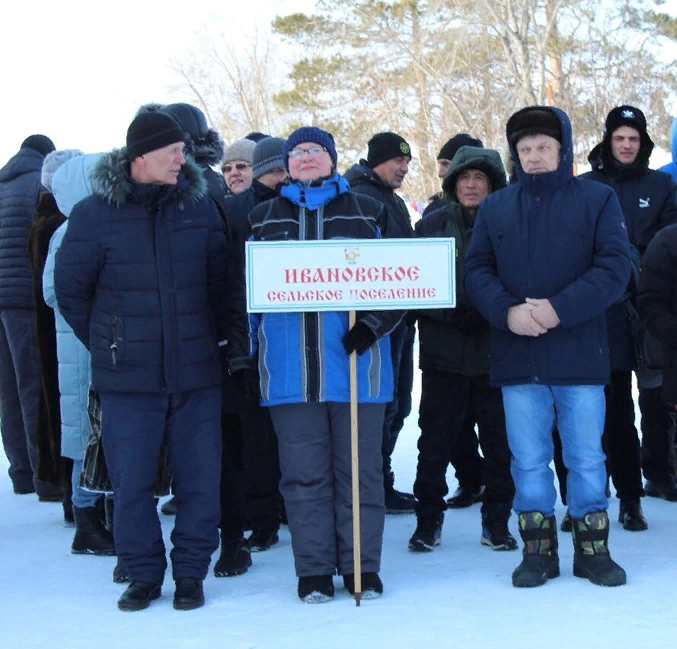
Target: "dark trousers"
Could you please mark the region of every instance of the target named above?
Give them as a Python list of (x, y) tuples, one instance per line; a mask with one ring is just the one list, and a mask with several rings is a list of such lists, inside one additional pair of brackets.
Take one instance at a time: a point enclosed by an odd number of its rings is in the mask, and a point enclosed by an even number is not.
[[(607, 471), (613, 482), (619, 500), (634, 500), (644, 495), (640, 462), (640, 444), (638, 434), (634, 424), (635, 416), (632, 394), (632, 371), (617, 370), (611, 372), (611, 380), (609, 385), (605, 386), (605, 399), (606, 403), (604, 432), (602, 442), (607, 458)], [(558, 433), (554, 430), (555, 452), (555, 466), (558, 477), (562, 502), (566, 505), (566, 478), (567, 472), (562, 459), (561, 443)]]
[(414, 493), (418, 501), (416, 510), (419, 518), (437, 515), (446, 509), (444, 498), (447, 494), (446, 471), (451, 451), (456, 438), (470, 420), (478, 426), (480, 443), (485, 461), (486, 488), (483, 499), (485, 504), (512, 503), (515, 490), (510, 470), (511, 456), (507, 439), (501, 389), (489, 386), (489, 376), (471, 377), (423, 369), (419, 421), (421, 433), (418, 443), (419, 454)]
[(15, 489), (27, 491), (35, 489), (39, 496), (50, 496), (61, 493), (61, 489), (36, 479), (38, 462), (37, 451), (37, 431), (40, 394), (40, 372), (35, 331), (35, 313), (28, 309), (1, 309), (0, 314), (0, 411), (2, 418), (2, 438), (4, 450), (9, 462), (9, 475)]
[(171, 537), (173, 548), (170, 553), (174, 580), (184, 577), (205, 578), (212, 554), (218, 546), (220, 459), (221, 455), (220, 408), (220, 386), (172, 394), (140, 394), (107, 392), (101, 393), (103, 446), (114, 492), (114, 533), (118, 556), (131, 579), (162, 584), (167, 563), (161, 528), (154, 497), (161, 446), (166, 438), (172, 470), (177, 513)]
[[(284, 499), (292, 541), (297, 576), (329, 575), (354, 573), (353, 550), (351, 438), (350, 403), (300, 403), (270, 407), (270, 412), (278, 439), (281, 474), (280, 489)], [(380, 568), (385, 512), (380, 446), (385, 404), (359, 404), (358, 409), (358, 440), (362, 572), (379, 572)]]
[(240, 426), (240, 420), (237, 414), (233, 412), (223, 412), (221, 419), (222, 445), (221, 477), (220, 482), (220, 502), (221, 508), (220, 529), (224, 539), (233, 540), (242, 538), (245, 526), (243, 484), (244, 480), (242, 468), (243, 461), (242, 444), (242, 432)]
[(639, 387), (639, 406), (641, 414), (642, 444), (642, 467), (645, 479), (658, 482), (672, 482), (675, 478), (675, 453), (674, 449), (675, 429), (675, 414), (663, 401), (660, 394), (661, 388), (645, 388)]
[(449, 460), (455, 471), (455, 476), (460, 486), (477, 492), (484, 483), (484, 461), (479, 452), (479, 441), (475, 429), (475, 422), (470, 415), (463, 424), (453, 442)]
[(393, 401), (387, 404), (383, 428), (382, 451), (384, 482), (386, 490), (392, 490), (394, 486), (394, 474), (392, 470), (391, 457), (394, 451), (397, 439), (407, 416), (411, 413), (414, 369), (413, 356), (413, 350), (416, 330), (414, 325), (409, 325), (401, 321), (390, 336), (395, 388)]

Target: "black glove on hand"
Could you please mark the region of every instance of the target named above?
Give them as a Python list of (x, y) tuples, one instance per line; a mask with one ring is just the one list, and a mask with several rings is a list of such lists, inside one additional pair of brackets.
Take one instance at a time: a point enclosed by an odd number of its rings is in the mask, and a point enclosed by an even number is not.
[(244, 368), (236, 371), (231, 374), (232, 384), (234, 396), (243, 403), (250, 405), (254, 405), (258, 406), (260, 401), (260, 392), (258, 372), (250, 368)]
[(357, 322), (345, 335), (342, 340), (343, 347), (349, 356), (354, 350), (360, 356), (372, 346), (376, 340), (376, 336), (368, 326), (361, 322)]

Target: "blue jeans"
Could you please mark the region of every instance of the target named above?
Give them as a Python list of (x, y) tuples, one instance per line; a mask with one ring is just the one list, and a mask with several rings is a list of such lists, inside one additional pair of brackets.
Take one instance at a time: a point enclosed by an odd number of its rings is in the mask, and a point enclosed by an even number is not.
[(73, 460), (72, 483), (72, 496), (71, 500), (74, 507), (79, 508), (94, 507), (102, 494), (85, 490), (78, 485), (83, 466), (83, 460)]
[(552, 430), (556, 422), (562, 440), (563, 460), (568, 470), (567, 487), (568, 510), (573, 518), (580, 518), (591, 512), (607, 510), (608, 504), (605, 489), (606, 480), (605, 457), (601, 444), (605, 413), (604, 386), (554, 386), (531, 384), (502, 387), (508, 441), (513, 456), (511, 469), (516, 489), (513, 507), (516, 512), (539, 511), (547, 515), (553, 515), (556, 496), (553, 473), (550, 467), (554, 452)]

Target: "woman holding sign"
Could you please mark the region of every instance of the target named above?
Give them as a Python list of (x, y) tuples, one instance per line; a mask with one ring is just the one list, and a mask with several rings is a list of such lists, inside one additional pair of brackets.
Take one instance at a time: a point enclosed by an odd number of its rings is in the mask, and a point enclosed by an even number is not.
[[(235, 383), (260, 390), (262, 405), (269, 407), (278, 439), (281, 474), (280, 489), (285, 501), (298, 581), (298, 597), (305, 602), (326, 602), (334, 597), (333, 575), (340, 574), (349, 593), (355, 593), (352, 523), (350, 387), (349, 354), (357, 352), (358, 402), (362, 598), (377, 597), (384, 591), (379, 574), (385, 511), (381, 460), (381, 437), (385, 406), (394, 396), (389, 334), (404, 314), (400, 311), (358, 312), (356, 325), (349, 329), (347, 311), (302, 312), (302, 306), (295, 312), (250, 314), (250, 348), (230, 362)], [(248, 235), (251, 240), (373, 239), (385, 235), (386, 215), (382, 204), (368, 197), (351, 192), (348, 182), (336, 172), (337, 155), (332, 134), (315, 127), (303, 127), (290, 134), (283, 153), (291, 180), (281, 188), (280, 196), (258, 206), (248, 215)], [(253, 357), (258, 354), (258, 378)]]

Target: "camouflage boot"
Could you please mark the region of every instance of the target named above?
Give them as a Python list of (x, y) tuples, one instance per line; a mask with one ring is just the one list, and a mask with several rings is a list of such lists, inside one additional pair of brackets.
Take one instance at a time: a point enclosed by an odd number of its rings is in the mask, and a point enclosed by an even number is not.
[(512, 575), (512, 583), (514, 587), (524, 588), (542, 586), (549, 579), (558, 577), (560, 573), (559, 566), (557, 534), (555, 516), (546, 517), (541, 511), (521, 512), (518, 516), (519, 531), (524, 543), (522, 563), (515, 569)]
[(611, 559), (608, 547), (609, 521), (606, 511), (591, 512), (580, 519), (572, 519), (573, 525), (574, 561), (573, 572), (575, 576), (588, 579), (595, 584), (605, 586), (618, 586), (626, 583), (626, 572)]

